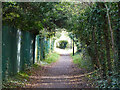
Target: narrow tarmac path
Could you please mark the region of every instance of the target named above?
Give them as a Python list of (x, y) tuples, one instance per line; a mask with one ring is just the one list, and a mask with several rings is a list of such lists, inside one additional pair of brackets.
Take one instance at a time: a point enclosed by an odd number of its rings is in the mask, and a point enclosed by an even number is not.
[(68, 54), (64, 54), (60, 56), (59, 60), (55, 63), (51, 65), (45, 66), (44, 68), (44, 72), (43, 74), (39, 74), (42, 72), (37, 71), (37, 76), (35, 75), (36, 76), (31, 76), (32, 80), (33, 80), (37, 81), (32, 84), (32, 87), (43, 88), (90, 88), (89, 84), (88, 83), (86, 78), (85, 77), (85, 73), (87, 73), (87, 71), (83, 69), (79, 68), (74, 64), (73, 64), (71, 56)]

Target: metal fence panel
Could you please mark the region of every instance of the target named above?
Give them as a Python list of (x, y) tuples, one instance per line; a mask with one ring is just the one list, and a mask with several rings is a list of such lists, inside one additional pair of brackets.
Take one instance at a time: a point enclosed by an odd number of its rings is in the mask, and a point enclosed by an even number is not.
[(9, 74), (10, 76), (16, 73), (17, 72), (16, 68), (17, 62), (16, 63), (17, 57), (17, 49), (16, 51), (17, 47), (17, 42), (16, 44), (17, 40), (16, 36), (17, 32), (14, 28), (10, 28), (7, 26), (3, 26), (2, 29), (3, 27), (2, 31), (3, 29), (2, 34), (2, 70), (3, 70), (2, 74), (3, 78), (7, 77)]
[[(37, 57), (37, 61), (35, 62), (39, 63), (40, 61), (41, 59), (41, 61), (45, 59), (45, 58), (49, 53), (49, 52), (53, 50), (54, 44), (54, 40), (53, 38), (51, 43), (50, 38), (43, 37), (39, 35), (36, 36), (36, 40), (35, 38), (34, 40), (35, 36), (29, 32), (25, 31), (23, 31), (7, 26), (3, 26), (2, 29), (3, 30), (2, 35), (2, 61), (3, 59), (2, 64), (2, 74), (4, 79), (5, 79), (9, 76), (15, 75), (17, 72), (25, 70), (25, 68), (26, 68), (32, 65), (34, 61), (33, 58), (34, 60), (34, 51), (36, 47), (36, 53), (35, 53)], [(36, 45), (34, 49), (34, 46), (34, 42), (36, 42)], [(37, 41), (34, 41), (35, 40)]]
[(23, 70), (27, 67), (33, 64), (33, 60), (34, 54), (33, 56), (34, 48), (33, 49), (34, 44), (33, 46), (34, 35), (30, 33), (25, 31), (21, 31), (17, 29), (9, 27), (10, 26), (3, 26), (2, 29), (2, 75), (4, 80), (7, 76), (11, 76), (14, 75), (18, 72)]

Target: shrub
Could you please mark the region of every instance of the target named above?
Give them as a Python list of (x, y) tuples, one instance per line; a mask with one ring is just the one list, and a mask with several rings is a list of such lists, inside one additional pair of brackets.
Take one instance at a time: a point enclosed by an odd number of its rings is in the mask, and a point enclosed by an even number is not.
[(59, 56), (59, 54), (55, 53), (53, 53), (49, 55), (45, 60), (45, 62), (47, 62), (49, 64), (53, 62), (56, 62), (58, 60)]
[(90, 58), (88, 56), (84, 56), (82, 53), (79, 53), (75, 54), (73, 57), (72, 55), (73, 61), (73, 63), (78, 64), (78, 65), (80, 68), (84, 68), (88, 70), (92, 70), (93, 66), (92, 68), (92, 64)]
[(67, 48), (68, 42), (67, 40), (62, 40), (57, 43), (59, 43), (58, 47), (62, 49), (63, 49)]

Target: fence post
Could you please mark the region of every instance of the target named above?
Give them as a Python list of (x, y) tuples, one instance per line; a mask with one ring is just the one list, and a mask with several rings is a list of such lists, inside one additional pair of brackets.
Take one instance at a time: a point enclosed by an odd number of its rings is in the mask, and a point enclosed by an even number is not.
[(73, 57), (74, 55), (74, 34), (73, 36)]
[(33, 39), (33, 65), (35, 62), (35, 48), (36, 36), (34, 34)]
[(0, 90), (2, 89), (2, 2), (0, 2)]

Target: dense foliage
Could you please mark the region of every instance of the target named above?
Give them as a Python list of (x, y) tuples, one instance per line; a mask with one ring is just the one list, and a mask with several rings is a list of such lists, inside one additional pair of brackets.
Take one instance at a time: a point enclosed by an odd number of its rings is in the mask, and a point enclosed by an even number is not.
[[(85, 4), (78, 4), (77, 5), (79, 8), (80, 9), (76, 8), (76, 3), (73, 8), (75, 9), (71, 14), (73, 17), (72, 16), (72, 21), (69, 19), (67, 24), (69, 24), (68, 26), (68, 30), (73, 32), (73, 35), (75, 39), (77, 38), (76, 42), (78, 42), (79, 43), (78, 48), (85, 49), (85, 52), (89, 54), (87, 55), (90, 56), (95, 70), (97, 71), (99, 76), (95, 75), (98, 77), (93, 77), (98, 80), (98, 81), (97, 85), (101, 87), (118, 87), (119, 85), (119, 72), (120, 74), (119, 67), (120, 66), (119, 59), (119, 47), (120, 49), (119, 44), (120, 46), (118, 38), (120, 37), (119, 22), (119, 3), (90, 3), (86, 7), (82, 6)], [(84, 7), (84, 9), (81, 9), (81, 7)], [(79, 6), (78, 5), (80, 5), (80, 8)]]
[(42, 3), (28, 2), (10, 2), (8, 3), (3, 3), (3, 25), (6, 24), (7, 24), (20, 29), (21, 30), (25, 30), (31, 32), (35, 34), (39, 34), (40, 33), (44, 35), (47, 34), (49, 36), (54, 35), (56, 27), (57, 22), (59, 25), (59, 19), (63, 19), (58, 17), (60, 16), (56, 14), (55, 7), (56, 3), (52, 3), (48, 2), (49, 3), (40, 2)]
[(105, 3), (101, 2), (97, 3), (53, 3), (47, 2), (49, 3), (44, 3), (40, 2), (42, 3), (3, 3), (3, 24), (9, 24), (16, 27), (21, 29), (22, 30), (26, 30), (32, 32), (36, 34), (40, 33), (43, 34), (43, 32), (49, 36), (50, 35), (55, 35), (55, 32), (56, 28), (64, 28), (69, 32), (71, 32), (70, 37), (75, 39), (75, 43), (77, 44), (78, 50), (83, 51), (87, 53), (86, 55), (91, 58), (91, 62), (96, 72), (99, 72), (97, 77), (94, 76), (97, 81), (98, 86), (103, 87), (110, 87), (114, 88), (119, 86), (119, 76), (120, 70), (119, 72), (120, 60), (120, 41), (119, 43), (120, 37), (120, 28), (119, 30), (120, 25), (119, 20), (120, 22), (120, 2), (113, 3), (113, 2), (109, 3)]
[(63, 49), (67, 48), (68, 41), (66, 40), (62, 40), (57, 43), (60, 44), (56, 47)]

